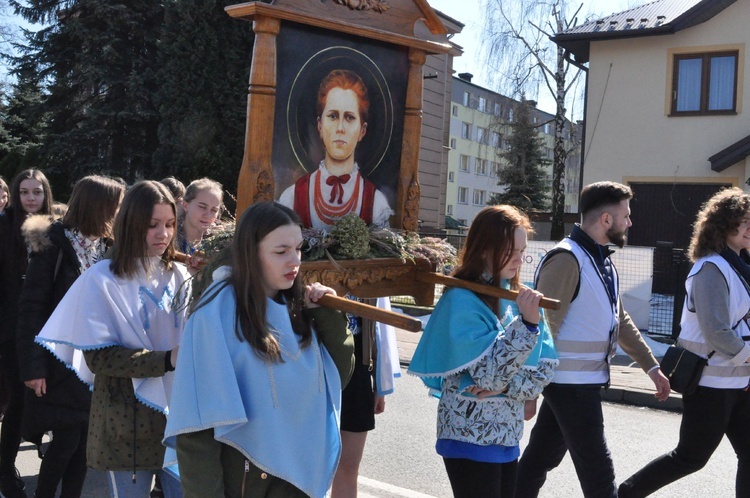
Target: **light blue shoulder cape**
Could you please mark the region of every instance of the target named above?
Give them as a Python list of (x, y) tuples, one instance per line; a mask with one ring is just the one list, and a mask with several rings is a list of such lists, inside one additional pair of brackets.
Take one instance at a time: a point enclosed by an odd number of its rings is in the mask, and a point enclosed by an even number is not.
[[(435, 394), (440, 393), (443, 378), (465, 370), (488, 354), (497, 339), (518, 314), (518, 310), (514, 302), (501, 299), (500, 306), (503, 319), (499, 320), (489, 308), (474, 292), (459, 288), (451, 288), (446, 290), (434, 309), (412, 359), (408, 372), (421, 378), (424, 384)], [(539, 324), (539, 337), (535, 346), (525, 363), (524, 367), (535, 367), (542, 358), (553, 359), (557, 358), (551, 333), (544, 318)], [(460, 385), (474, 383), (467, 377)]]
[(177, 435), (211, 429), (216, 440), (234, 447), (259, 468), (292, 484), (312, 497), (323, 497), (331, 485), (340, 455), (339, 416), (341, 391), (340, 378), (333, 361), (314, 335), (310, 347), (300, 349), (292, 330), (287, 307), (268, 299), (267, 321), (278, 334), (284, 363), (268, 363), (254, 353), (248, 343), (239, 341), (234, 330), (236, 303), (232, 287), (228, 285), (217, 291), (222, 282), (216, 282), (204, 292), (204, 296), (217, 295), (188, 319), (176, 369), (171, 410), (167, 423), (164, 444), (174, 449)]
[(488, 353), (501, 331), (501, 326), (497, 318), (485, 303), (474, 292), (460, 288), (450, 288), (445, 291), (435, 307), (413, 356), (407, 373), (421, 377), (426, 386), (432, 390), (440, 392), (443, 378), (468, 368)]

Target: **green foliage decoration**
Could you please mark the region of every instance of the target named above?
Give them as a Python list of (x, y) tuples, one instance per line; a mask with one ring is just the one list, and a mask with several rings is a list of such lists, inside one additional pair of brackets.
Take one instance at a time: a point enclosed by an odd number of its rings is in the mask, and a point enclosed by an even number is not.
[(360, 259), (364, 258), (368, 255), (370, 247), (370, 232), (364, 220), (355, 213), (349, 213), (337, 221), (331, 235), (335, 239), (337, 243), (334, 248), (335, 254), (345, 259)]

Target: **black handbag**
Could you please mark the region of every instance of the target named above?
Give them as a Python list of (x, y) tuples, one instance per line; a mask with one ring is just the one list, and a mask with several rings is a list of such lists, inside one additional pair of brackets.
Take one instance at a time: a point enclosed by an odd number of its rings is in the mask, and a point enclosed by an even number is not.
[[(672, 345), (667, 350), (663, 357), (660, 365), (660, 369), (669, 380), (671, 389), (682, 394), (691, 394), (695, 392), (698, 386), (703, 371), (709, 360), (678, 346)], [(709, 359), (714, 352), (708, 355)]]

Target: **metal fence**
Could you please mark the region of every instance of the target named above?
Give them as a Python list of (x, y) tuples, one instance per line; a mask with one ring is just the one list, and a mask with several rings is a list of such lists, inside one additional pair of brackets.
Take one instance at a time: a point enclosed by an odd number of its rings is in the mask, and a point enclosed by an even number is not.
[(671, 243), (658, 242), (654, 252), (654, 270), (651, 306), (652, 325), (649, 329), (649, 334), (667, 339), (674, 340), (679, 333), (681, 316), (686, 293), (684, 284), (690, 269), (691, 264), (684, 250), (673, 248)]

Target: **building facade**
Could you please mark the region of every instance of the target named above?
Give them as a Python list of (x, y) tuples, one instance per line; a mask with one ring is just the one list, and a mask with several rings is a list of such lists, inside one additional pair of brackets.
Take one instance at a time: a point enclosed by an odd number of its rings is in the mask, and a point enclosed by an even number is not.
[[(504, 192), (506, 186), (498, 185), (498, 172), (508, 164), (501, 156), (507, 149), (507, 140), (510, 135), (514, 111), (519, 102), (471, 82), (472, 74), (463, 73), (453, 78), (450, 107), (449, 153), (447, 173), (445, 215), (457, 221), (461, 226), (468, 226), (476, 215), (487, 203), (494, 194)], [(532, 123), (538, 127), (539, 134), (542, 138), (545, 155), (549, 160), (546, 177), (549, 185), (551, 198), (554, 127), (554, 115), (534, 108), (532, 112)], [(564, 177), (565, 187), (565, 213), (577, 213), (580, 178), (580, 157), (577, 150), (569, 155)], [(565, 129), (566, 148), (570, 149), (580, 138), (580, 126), (574, 125)]]
[(746, 49), (750, 39), (747, 22), (750, 17), (750, 0), (655, 0), (644, 5), (579, 25), (552, 38), (581, 64), (588, 64), (584, 183), (612, 180), (628, 184), (635, 193), (631, 206), (634, 223), (628, 234), (629, 244), (655, 247), (667, 245), (683, 249), (688, 247), (696, 214), (703, 202), (719, 189), (729, 186), (745, 187), (750, 175), (750, 110), (744, 96), (750, 92), (750, 79), (743, 75), (750, 58)]

